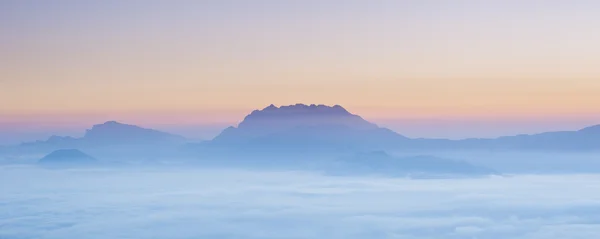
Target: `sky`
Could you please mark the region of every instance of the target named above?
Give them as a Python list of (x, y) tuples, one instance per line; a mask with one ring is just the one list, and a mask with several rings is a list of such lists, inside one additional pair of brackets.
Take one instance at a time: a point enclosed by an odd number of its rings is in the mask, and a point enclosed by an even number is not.
[(271, 104), (286, 105), (295, 103), (341, 105), (371, 121), (413, 137), (488, 137), (519, 133), (532, 133), (550, 130), (572, 130), (600, 122), (600, 69), (597, 65), (600, 60), (600, 1), (515, 0), (479, 1), (474, 0), (340, 1), (83, 1), (9, 1), (0, 1), (0, 133), (0, 143), (56, 133), (79, 134), (93, 124), (114, 120), (167, 130), (194, 138), (210, 137), (226, 126), (235, 124), (251, 111)]

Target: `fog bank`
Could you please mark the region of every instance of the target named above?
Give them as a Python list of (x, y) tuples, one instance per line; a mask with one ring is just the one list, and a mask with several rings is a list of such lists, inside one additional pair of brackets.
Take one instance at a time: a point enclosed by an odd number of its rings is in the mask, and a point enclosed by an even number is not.
[(526, 175), (502, 177), (496, 176), (473, 179), (446, 179), (414, 180), (402, 178), (368, 177), (333, 177), (305, 172), (185, 169), (90, 169), (48, 170), (31, 166), (5, 166), (0, 169), (0, 238), (528, 238), (591, 238), (600, 234), (600, 180), (600, 175)]

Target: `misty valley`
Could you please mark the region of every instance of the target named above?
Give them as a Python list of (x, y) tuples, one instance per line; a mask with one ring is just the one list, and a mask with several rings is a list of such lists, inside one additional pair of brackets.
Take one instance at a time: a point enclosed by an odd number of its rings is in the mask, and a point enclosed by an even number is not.
[(461, 140), (410, 138), (367, 121), (339, 106), (297, 104), (278, 107), (273, 105), (251, 112), (235, 127), (226, 128), (215, 139), (199, 141), (168, 133), (112, 121), (92, 126), (81, 138), (59, 136), (0, 148), (0, 238), (528, 238), (592, 238), (600, 233), (600, 183), (600, 127), (593, 126), (577, 131), (553, 132), (486, 139), (467, 139)]
[(331, 176), (304, 171), (174, 168), (99, 168), (48, 170), (38, 167), (14, 165), (0, 167), (0, 178), (3, 182), (0, 197), (0, 238), (425, 238), (594, 238), (600, 229), (597, 225), (600, 213), (599, 176), (594, 174), (542, 175), (519, 175), (453, 179), (412, 179), (401, 177)]
[(200, 0), (192, 1), (141, 0), (0, 0), (0, 239), (600, 239), (600, 0)]

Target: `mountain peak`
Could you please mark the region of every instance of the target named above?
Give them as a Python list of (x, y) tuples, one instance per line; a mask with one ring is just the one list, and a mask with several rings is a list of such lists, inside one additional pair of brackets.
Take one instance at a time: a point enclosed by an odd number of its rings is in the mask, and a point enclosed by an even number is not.
[(92, 137), (104, 134), (116, 133), (128, 131), (133, 130), (137, 131), (143, 129), (139, 127), (134, 125), (129, 125), (117, 122), (118, 121), (107, 121), (107, 122), (100, 124), (93, 125), (91, 129), (86, 130), (85, 138), (86, 137)]
[(263, 111), (271, 110), (275, 110), (279, 108), (273, 104), (270, 104), (270, 105), (264, 108)]
[(339, 134), (351, 132), (366, 130), (379, 130), (378, 126), (365, 120), (359, 116), (349, 112), (343, 107), (339, 105), (329, 106), (321, 104), (299, 104), (280, 106), (278, 107), (272, 104), (260, 110), (254, 110), (241, 121), (237, 128), (228, 128), (215, 138), (216, 141), (227, 140), (235, 141), (252, 139), (269, 135), (282, 134), (292, 134), (297, 137), (299, 133), (305, 135), (310, 131), (315, 135), (323, 136), (326, 132)]
[(319, 104), (320, 105), (313, 104), (309, 105), (297, 103), (297, 104), (278, 107), (272, 104), (260, 110), (255, 110), (245, 117), (243, 121), (239, 124), (239, 128), (270, 127), (285, 126), (286, 128), (305, 125), (341, 124), (358, 128), (372, 128), (377, 126), (368, 122), (356, 115), (352, 114), (340, 105), (330, 106)]
[(107, 121), (101, 124), (97, 124), (92, 127), (113, 127), (124, 126), (137, 127), (133, 125), (130, 125), (122, 123), (115, 121)]
[(298, 103), (297, 104), (291, 105), (282, 106), (278, 107), (273, 104), (266, 107), (261, 110), (254, 110), (250, 115), (266, 114), (267, 113), (285, 115), (293, 116), (296, 115), (333, 115), (337, 114), (342, 115), (353, 115), (340, 105), (329, 106), (322, 104), (310, 104), (310, 105)]
[(98, 124), (87, 130), (83, 138), (87, 140), (112, 142), (121, 142), (125, 141), (138, 142), (156, 141), (167, 140), (183, 140), (183, 137), (151, 129), (144, 128), (134, 125), (126, 124), (115, 121), (108, 121), (102, 124)]
[(49, 142), (59, 142), (69, 140), (75, 140), (75, 138), (68, 136), (61, 136), (54, 135), (50, 136), (47, 140)]

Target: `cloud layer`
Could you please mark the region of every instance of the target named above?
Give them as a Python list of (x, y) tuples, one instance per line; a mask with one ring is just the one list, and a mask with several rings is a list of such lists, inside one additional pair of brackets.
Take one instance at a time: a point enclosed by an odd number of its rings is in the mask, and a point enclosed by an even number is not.
[(473, 179), (415, 180), (396, 178), (351, 177), (331, 177), (301, 172), (267, 172), (228, 170), (187, 169), (175, 170), (46, 170), (33, 167), (13, 167), (0, 168), (0, 238), (430, 238), (561, 238), (591, 238), (600, 235), (600, 185), (600, 175), (570, 175), (497, 177)]

